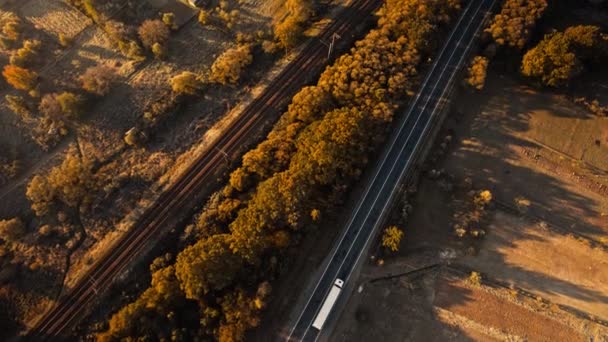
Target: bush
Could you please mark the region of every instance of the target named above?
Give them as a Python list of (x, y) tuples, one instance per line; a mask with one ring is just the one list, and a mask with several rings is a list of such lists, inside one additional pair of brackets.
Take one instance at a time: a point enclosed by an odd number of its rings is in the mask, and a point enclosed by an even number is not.
[(83, 75), (81, 75), (79, 79), (82, 83), (82, 88), (86, 91), (97, 95), (102, 96), (106, 95), (110, 90), (111, 85), (115, 81), (116, 77), (115, 70), (111, 68), (104, 65), (100, 65), (88, 68)]
[(28, 91), (33, 89), (37, 85), (38, 75), (34, 72), (24, 68), (18, 66), (12, 65), (6, 65), (3, 70), (3, 75), (6, 81), (12, 86), (16, 89), (20, 90), (24, 90)]
[(33, 63), (38, 56), (40, 50), (41, 42), (38, 40), (27, 40), (23, 42), (23, 47), (19, 49), (12, 54), (10, 58), (10, 63), (22, 67), (26, 67)]
[(250, 64), (251, 64), (253, 57), (251, 51), (251, 45), (247, 44), (245, 45), (241, 45), (226, 51), (216, 59), (211, 68), (210, 80), (223, 84), (236, 84), (238, 81), (244, 68)]
[(198, 21), (201, 25), (205, 26), (209, 24), (209, 13), (206, 11), (202, 9), (199, 12), (198, 17)]
[(402, 230), (395, 226), (390, 226), (384, 230), (382, 238), (382, 246), (389, 250), (393, 252), (397, 252), (399, 250), (399, 246), (404, 234)]
[(81, 97), (70, 92), (64, 92), (56, 96), (56, 99), (59, 104), (61, 109), (64, 114), (70, 117), (75, 118), (82, 114), (82, 109), (83, 101)]
[(22, 221), (18, 218), (14, 218), (9, 220), (0, 220), (0, 237), (6, 241), (10, 242), (14, 242), (20, 239), (24, 235), (26, 231), (25, 226)]
[(138, 33), (143, 45), (148, 48), (151, 49), (154, 44), (157, 43), (163, 45), (167, 42), (170, 34), (169, 30), (165, 24), (160, 20), (145, 20), (138, 29)]
[(8, 95), (4, 95), (7, 102), (9, 109), (23, 118), (29, 118), (31, 115), (31, 111), (29, 106), (25, 100), (22, 96)]
[(162, 22), (169, 28), (173, 30), (175, 30), (178, 28), (176, 24), (175, 23), (175, 15), (172, 13), (163, 13), (162, 18)]
[(482, 90), (485, 84), (487, 69), (489, 62), (487, 58), (482, 56), (475, 56), (468, 70), (468, 76), (465, 82), (472, 87), (477, 90)]
[(164, 59), (166, 56), (166, 48), (162, 45), (158, 43), (155, 43), (152, 47), (151, 51), (157, 59)]
[(182, 72), (182, 73), (174, 77), (170, 80), (170, 84), (173, 92), (180, 94), (195, 95), (202, 93), (203, 83), (199, 76), (191, 72)]
[(8, 19), (3, 23), (2, 28), (2, 36), (7, 39), (13, 42), (18, 40), (22, 31), (22, 24), (20, 18), (15, 15), (10, 15)]
[(39, 109), (42, 114), (51, 119), (60, 120), (69, 117), (75, 118), (81, 114), (82, 104), (82, 99), (78, 96), (69, 92), (64, 92), (60, 94), (48, 94), (44, 95), (39, 105)]

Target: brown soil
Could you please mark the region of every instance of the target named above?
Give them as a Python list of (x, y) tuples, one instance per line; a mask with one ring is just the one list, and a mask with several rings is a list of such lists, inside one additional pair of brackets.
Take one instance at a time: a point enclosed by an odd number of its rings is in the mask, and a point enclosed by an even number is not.
[(458, 279), (441, 279), (435, 289), (435, 296), (434, 305), (445, 310), (473, 321), (489, 329), (495, 329), (512, 338), (518, 337), (523, 340), (530, 341), (586, 341), (583, 335), (564, 325), (555, 320), (533, 312), (520, 305), (516, 304), (485, 291), (478, 287), (468, 286), (462, 281)]

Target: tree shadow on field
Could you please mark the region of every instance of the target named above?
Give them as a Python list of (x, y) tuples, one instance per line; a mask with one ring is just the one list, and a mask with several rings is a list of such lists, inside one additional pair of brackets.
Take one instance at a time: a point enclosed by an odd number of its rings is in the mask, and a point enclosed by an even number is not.
[[(601, 283), (607, 266), (590, 246), (582, 247), (576, 239), (564, 240), (569, 234), (596, 241), (608, 232), (608, 226), (601, 216), (606, 204), (600, 197), (592, 195), (579, 184), (572, 181), (569, 173), (561, 171), (554, 164), (542, 164), (542, 147), (528, 139), (531, 120), (538, 110), (557, 116), (591, 120), (590, 116), (571, 105), (565, 106), (546, 93), (538, 93), (501, 77), (491, 74), (484, 92), (469, 95), (455, 104), (456, 111), (464, 114), (450, 117), (446, 125), (455, 130), (456, 144), (442, 166), (459, 181), (471, 177), (475, 189), (489, 189), (496, 200), (514, 209), (517, 214), (494, 219), (494, 225), (487, 227), (489, 235), (482, 241), (478, 256), (465, 258), (464, 262), (477, 270), (490, 272), (490, 277), (508, 280), (518, 287), (550, 298), (559, 304), (574, 305), (576, 309), (608, 319), (608, 312), (597, 305), (608, 302), (608, 289)], [(573, 138), (567, 126), (562, 131), (546, 132), (567, 140)], [(588, 277), (581, 275), (588, 267), (597, 269), (595, 275)], [(516, 211), (518, 199), (526, 201), (520, 216)], [(532, 218), (547, 222), (550, 226), (534, 225)], [(556, 251), (570, 247), (568, 257)], [(453, 234), (449, 226), (444, 229), (445, 234)], [(554, 245), (556, 239), (568, 245)], [(560, 267), (560, 258), (567, 258)], [(540, 125), (539, 131), (549, 129)], [(513, 216), (513, 222), (504, 218)]]
[[(458, 145), (445, 162), (445, 167), (459, 179), (471, 177), (476, 188), (486, 188), (492, 191), (496, 198), (513, 206), (515, 198), (524, 198), (530, 201), (529, 212), (559, 226), (568, 228), (574, 233), (590, 237), (598, 237), (608, 231), (608, 227), (599, 227), (592, 219), (600, 216), (598, 209), (602, 204), (595, 199), (581, 194), (573, 185), (553, 174), (545, 173), (542, 166), (532, 168), (529, 164), (536, 159), (541, 147), (532, 141), (522, 137), (530, 130), (531, 113), (535, 111), (547, 111), (551, 114), (582, 118), (585, 114), (556, 104), (549, 95), (533, 93), (527, 96), (528, 88), (515, 86), (509, 82), (494, 77), (488, 81), (496, 83), (489, 87), (496, 87), (493, 97), (485, 93), (469, 95), (465, 102), (456, 104), (457, 111), (471, 113), (465, 117), (450, 118), (448, 125), (454, 125)], [(564, 132), (551, 132), (564, 140), (569, 132), (565, 127)], [(527, 155), (530, 160), (522, 159)]]

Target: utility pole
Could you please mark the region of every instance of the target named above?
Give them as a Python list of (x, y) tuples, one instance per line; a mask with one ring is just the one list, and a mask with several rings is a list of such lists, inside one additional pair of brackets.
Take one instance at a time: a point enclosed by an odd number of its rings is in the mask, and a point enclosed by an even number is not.
[(340, 39), (342, 37), (336, 33), (333, 33), (332, 38), (331, 36), (331, 41), (329, 44), (324, 41), (321, 39), (320, 38), (321, 43), (328, 47), (328, 54), (327, 59), (329, 60), (333, 51), (335, 44), (336, 39)]

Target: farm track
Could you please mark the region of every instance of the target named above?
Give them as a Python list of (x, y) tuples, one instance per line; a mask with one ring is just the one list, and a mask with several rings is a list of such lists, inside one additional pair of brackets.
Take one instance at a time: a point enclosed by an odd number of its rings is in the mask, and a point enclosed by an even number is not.
[(242, 147), (264, 123), (277, 117), (297, 91), (308, 82), (312, 71), (320, 70), (326, 62), (326, 46), (322, 44), (336, 33), (344, 38), (373, 11), (381, 4), (381, 0), (355, 0), (337, 16), (318, 38), (309, 39), (302, 51), (271, 83), (265, 91), (246, 108), (238, 119), (234, 121), (218, 139), (200, 157), (196, 159), (177, 181), (147, 210), (133, 227), (101, 258), (92, 267), (88, 274), (60, 299), (57, 305), (53, 308), (37, 323), (28, 336), (32, 340), (55, 339), (68, 336), (72, 327), (86, 315), (86, 309), (90, 309), (96, 298), (109, 288), (116, 276), (120, 275), (145, 248), (152, 239), (157, 239), (171, 218), (182, 212), (191, 210), (194, 205), (193, 198), (213, 181), (214, 174), (225, 162), (226, 155), (234, 161)]

